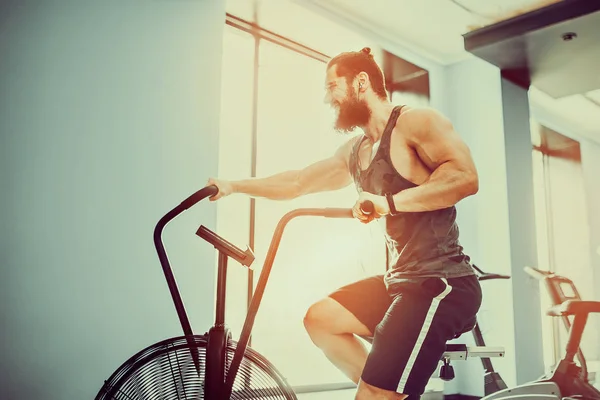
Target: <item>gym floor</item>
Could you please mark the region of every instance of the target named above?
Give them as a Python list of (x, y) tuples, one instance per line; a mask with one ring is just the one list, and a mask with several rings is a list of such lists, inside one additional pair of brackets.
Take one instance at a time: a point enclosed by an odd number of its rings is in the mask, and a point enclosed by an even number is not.
[[(307, 393), (302, 393), (297, 395), (298, 400), (350, 400), (354, 399), (355, 389), (346, 389), (340, 390), (321, 392)], [(443, 392), (439, 392), (429, 392), (421, 396), (421, 400), (443, 400)]]

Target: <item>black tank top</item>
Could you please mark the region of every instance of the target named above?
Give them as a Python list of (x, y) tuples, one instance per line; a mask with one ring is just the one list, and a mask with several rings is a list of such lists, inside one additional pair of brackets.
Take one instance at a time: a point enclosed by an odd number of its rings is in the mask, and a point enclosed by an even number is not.
[[(387, 216), (381, 219), (385, 226), (384, 235), (386, 240), (387, 262), (386, 284), (392, 284), (397, 281), (409, 278), (424, 277), (453, 278), (475, 274), (469, 262), (469, 257), (465, 255), (459, 241), (459, 231), (456, 221), (456, 208), (454, 207), (424, 212), (403, 213), (393, 216)], [(366, 135), (357, 140), (352, 150), (349, 163), (351, 172), (358, 191), (365, 191), (378, 195), (395, 194), (403, 190), (417, 186), (400, 175), (393, 166), (390, 155), (390, 139), (397, 120), (402, 111), (403, 106), (397, 106), (393, 110), (380, 140), (380, 144), (369, 166), (363, 170), (360, 165), (358, 154), (361, 145), (367, 137)]]

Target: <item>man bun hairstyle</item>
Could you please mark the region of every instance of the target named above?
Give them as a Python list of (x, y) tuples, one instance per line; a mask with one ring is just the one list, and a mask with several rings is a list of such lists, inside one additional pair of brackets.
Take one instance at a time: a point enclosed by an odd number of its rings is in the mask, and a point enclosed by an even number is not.
[(349, 85), (360, 72), (368, 73), (372, 88), (377, 95), (383, 99), (387, 99), (388, 95), (383, 73), (375, 61), (373, 56), (369, 47), (365, 47), (358, 51), (344, 52), (337, 55), (329, 61), (327, 68), (337, 66), (337, 75), (341, 77), (345, 77)]

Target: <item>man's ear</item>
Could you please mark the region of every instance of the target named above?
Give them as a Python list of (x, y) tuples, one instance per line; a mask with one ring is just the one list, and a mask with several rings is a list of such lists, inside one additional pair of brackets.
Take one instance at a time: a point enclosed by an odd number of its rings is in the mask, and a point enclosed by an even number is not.
[(364, 90), (368, 88), (370, 83), (368, 74), (365, 72), (360, 72), (357, 76), (357, 80), (359, 89)]

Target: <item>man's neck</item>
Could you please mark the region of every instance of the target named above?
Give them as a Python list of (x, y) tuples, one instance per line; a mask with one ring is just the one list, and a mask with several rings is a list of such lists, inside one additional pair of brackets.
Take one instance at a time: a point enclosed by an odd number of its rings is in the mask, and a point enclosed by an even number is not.
[(386, 100), (384, 101), (379, 100), (370, 105), (371, 111), (371, 116), (369, 122), (363, 128), (365, 135), (374, 143), (379, 141), (387, 125), (390, 116), (395, 106), (395, 105)]

